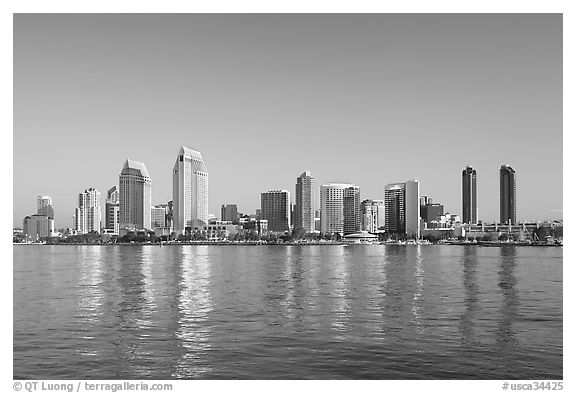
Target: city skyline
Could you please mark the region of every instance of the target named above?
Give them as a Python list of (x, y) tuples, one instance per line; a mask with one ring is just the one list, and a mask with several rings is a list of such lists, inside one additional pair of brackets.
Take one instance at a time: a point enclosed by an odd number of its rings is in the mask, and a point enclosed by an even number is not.
[[(239, 212), (252, 213), (259, 207), (259, 194), (268, 189), (293, 189), (294, 176), (309, 168), (317, 184), (346, 183), (359, 185), (363, 198), (384, 199), (384, 185), (403, 179), (418, 178), (422, 195), (431, 195), (451, 213), (461, 214), (461, 168), (468, 164), (478, 171), (478, 220), (499, 221), (499, 167), (506, 162), (519, 173), (517, 222), (562, 218), (562, 18), (561, 14), (455, 15), (31, 15), (14, 15), (14, 226), (21, 226), (23, 217), (32, 213), (35, 195), (53, 196), (56, 227), (71, 227), (78, 189), (106, 190), (116, 183), (118, 167), (127, 156), (145, 163), (154, 182), (151, 204), (160, 204), (172, 199), (170, 171), (175, 147), (185, 145), (199, 150), (210, 165), (209, 213), (218, 215), (221, 204), (237, 204)], [(84, 132), (97, 135), (91, 149), (102, 158), (81, 166), (84, 150), (74, 148), (75, 134)], [(51, 167), (51, 172), (37, 177), (40, 168)], [(363, 137), (350, 142), (347, 138), (356, 133)], [(29, 144), (42, 134), (42, 144)], [(548, 189), (537, 187), (546, 178)], [(256, 176), (238, 176), (239, 171)], [(467, 148), (473, 138), (474, 149)]]

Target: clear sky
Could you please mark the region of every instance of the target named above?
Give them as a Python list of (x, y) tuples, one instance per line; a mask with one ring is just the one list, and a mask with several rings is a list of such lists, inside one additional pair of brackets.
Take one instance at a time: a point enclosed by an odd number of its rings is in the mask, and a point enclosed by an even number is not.
[(103, 205), (107, 189), (116, 184), (126, 157), (145, 163), (152, 179), (152, 203), (163, 203), (172, 198), (172, 169), (180, 145), (201, 151), (209, 171), (209, 211), (219, 216), (222, 203), (236, 203), (241, 212), (252, 213), (259, 207), (260, 193), (269, 189), (288, 189), (293, 196), (296, 177), (309, 168), (318, 186), (334, 181), (359, 184), (362, 198), (383, 199), (385, 184), (418, 178), (422, 194), (444, 204), (447, 212), (461, 214), (461, 173), (467, 164), (477, 168), (479, 218), (490, 221), (499, 219), (499, 166), (507, 163), (517, 171), (517, 215), (519, 220), (562, 218), (562, 14), (281, 14), (191, 15), (149, 14), (18, 14), (14, 16), (14, 226), (21, 226), (24, 215), (35, 213), (37, 195), (52, 195), (57, 228), (70, 227), (79, 192), (92, 186), (101, 191)]

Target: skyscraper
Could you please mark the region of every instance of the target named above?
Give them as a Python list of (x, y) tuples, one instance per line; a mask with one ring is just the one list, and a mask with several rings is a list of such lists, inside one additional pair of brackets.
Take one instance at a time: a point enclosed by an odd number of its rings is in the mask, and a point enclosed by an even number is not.
[(94, 231), (96, 232), (100, 232), (101, 226), (100, 194), (100, 192), (94, 188), (90, 188), (79, 194), (79, 199), (78, 206), (75, 210), (75, 228), (79, 233), (84, 234)]
[(107, 199), (105, 205), (105, 228), (112, 231), (113, 234), (119, 234), (119, 192), (116, 186), (114, 186), (108, 190), (107, 195)]
[[(320, 191), (320, 216), (321, 232), (325, 234), (333, 234), (335, 233), (344, 234), (345, 215), (344, 202), (345, 190), (349, 189), (346, 193), (348, 200), (348, 223), (354, 225), (356, 222), (355, 212), (352, 208), (352, 198), (354, 198), (355, 190), (359, 188), (353, 184), (331, 183), (326, 185), (322, 185)], [(359, 210), (358, 212), (358, 221), (359, 219)], [(348, 230), (353, 227), (347, 227)], [(359, 199), (359, 194), (357, 198)]]
[(343, 194), (343, 203), (344, 217), (343, 234), (345, 235), (359, 232), (361, 230), (360, 199), (360, 190), (358, 186), (351, 186), (344, 189)]
[(466, 166), (466, 169), (462, 171), (462, 222), (469, 224), (477, 224), (478, 220), (477, 213), (477, 177), (476, 170), (471, 166)]
[(375, 233), (380, 227), (384, 226), (384, 213), (385, 215), (384, 206), (384, 200), (377, 200), (367, 199), (361, 202), (361, 215), (362, 229), (371, 233)]
[(147, 170), (143, 163), (127, 159), (119, 177), (119, 226), (120, 231), (124, 230), (143, 229), (150, 229), (151, 225), (151, 216), (150, 212), (151, 202), (151, 180)]
[(238, 212), (237, 205), (233, 204), (225, 204), (227, 205), (222, 205), (221, 210), (221, 220), (224, 221), (230, 221), (233, 223), (238, 223)]
[(54, 209), (52, 204), (52, 200), (50, 196), (38, 196), (37, 199), (37, 214), (40, 215), (44, 215), (51, 219), (54, 219)]
[(417, 180), (410, 180), (404, 183), (394, 183), (386, 185), (385, 190), (385, 227), (387, 232), (392, 233), (402, 233), (408, 236), (416, 237), (420, 237), (420, 209), (419, 184)]
[(311, 172), (307, 170), (297, 177), (295, 189), (295, 203), (294, 210), (295, 214), (294, 225), (294, 230), (301, 230), (305, 232), (313, 232), (315, 228), (314, 227), (314, 179), (311, 175)]
[(406, 235), (409, 236), (419, 238), (420, 236), (420, 213), (419, 190), (419, 182), (416, 180), (408, 180), (405, 184), (405, 203)]
[(261, 193), (261, 216), (263, 220), (268, 220), (268, 230), (274, 232), (282, 232), (290, 230), (290, 193), (286, 190), (269, 190), (271, 191)]
[(208, 174), (206, 165), (203, 160), (200, 152), (182, 146), (179, 150), (173, 171), (173, 226), (176, 233), (183, 234), (187, 229), (191, 230), (208, 224)]
[(511, 224), (516, 224), (516, 173), (512, 167), (508, 165), (502, 165), (500, 169), (500, 223), (506, 224), (510, 221)]

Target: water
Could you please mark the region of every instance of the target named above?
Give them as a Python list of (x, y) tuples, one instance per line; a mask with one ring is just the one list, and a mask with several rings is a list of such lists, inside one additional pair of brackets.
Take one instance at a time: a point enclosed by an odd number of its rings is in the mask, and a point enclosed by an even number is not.
[(563, 379), (562, 248), (529, 247), (417, 246), (362, 246), (14, 246), (13, 291), (14, 298), (13, 375), (16, 379), (462, 379)]

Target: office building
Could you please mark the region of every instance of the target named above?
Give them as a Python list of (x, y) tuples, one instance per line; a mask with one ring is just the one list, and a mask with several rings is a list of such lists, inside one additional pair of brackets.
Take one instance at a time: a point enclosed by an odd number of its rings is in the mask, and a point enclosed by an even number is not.
[(119, 229), (121, 233), (128, 231), (151, 228), (151, 217), (150, 213), (151, 201), (151, 180), (144, 163), (139, 162), (127, 159), (119, 177)]
[(173, 220), (174, 232), (182, 234), (195, 228), (198, 228), (208, 224), (209, 220), (208, 205), (208, 174), (206, 165), (200, 152), (188, 148), (184, 146), (179, 149), (173, 171)]
[(385, 190), (385, 228), (388, 233), (405, 234), (411, 237), (420, 237), (420, 209), (419, 184), (417, 180), (410, 180), (404, 183), (394, 183), (386, 185)]
[(377, 200), (367, 199), (361, 202), (361, 214), (362, 230), (372, 233), (377, 232), (380, 228), (384, 226), (385, 221), (384, 216), (385, 215), (384, 202), (383, 200)]
[(268, 221), (268, 230), (272, 232), (284, 232), (290, 230), (290, 193), (286, 190), (269, 190), (271, 191), (261, 193), (261, 218)]
[(23, 234), (27, 240), (33, 241), (37, 241), (43, 239), (51, 237), (54, 235), (54, 220), (46, 215), (38, 214), (34, 214), (36, 215), (26, 216), (23, 221)]
[(351, 186), (344, 189), (343, 194), (343, 201), (344, 219), (343, 234), (346, 235), (359, 232), (361, 231), (361, 217), (360, 190), (358, 186)]
[(100, 232), (101, 228), (100, 192), (94, 188), (90, 188), (79, 194), (78, 206), (75, 210), (75, 228), (78, 234), (86, 234), (92, 232)]
[(107, 193), (107, 197), (105, 205), (105, 221), (104, 226), (107, 230), (108, 233), (119, 235), (119, 192), (116, 186), (111, 187)]
[(432, 203), (432, 198), (425, 196), (420, 196), (420, 218), (429, 225), (434, 221), (440, 221), (442, 216), (444, 215), (444, 206), (439, 203)]
[(239, 218), (237, 206), (238, 205), (232, 204), (221, 205), (221, 221), (229, 221), (233, 223), (233, 224), (237, 224)]
[(37, 199), (37, 215), (43, 215), (53, 220), (54, 218), (54, 210), (52, 202), (52, 198), (49, 196), (38, 196)]
[(500, 223), (505, 224), (511, 223), (509, 224), (516, 225), (516, 173), (512, 167), (508, 165), (502, 165), (500, 169)]
[(307, 170), (297, 177), (295, 189), (295, 195), (294, 218), (293, 224), (296, 231), (302, 231), (307, 233), (315, 231), (314, 216), (314, 203), (315, 199), (314, 190), (314, 179), (311, 175), (311, 172)]
[[(358, 204), (358, 211), (354, 210), (353, 205), (355, 199), (359, 199), (359, 189), (356, 185), (341, 183), (331, 183), (326, 185), (322, 185), (320, 189), (320, 220), (321, 232), (324, 234), (332, 234), (337, 233), (344, 235), (345, 214), (344, 203), (345, 190), (348, 189), (346, 193), (347, 201), (347, 221), (348, 225), (346, 229), (349, 230), (356, 228), (357, 220), (359, 221), (359, 201)], [(358, 212), (358, 218), (355, 217)]]
[(462, 219), (464, 223), (476, 224), (478, 221), (477, 198), (477, 174), (475, 169), (471, 166), (467, 166), (465, 170), (462, 171)]

